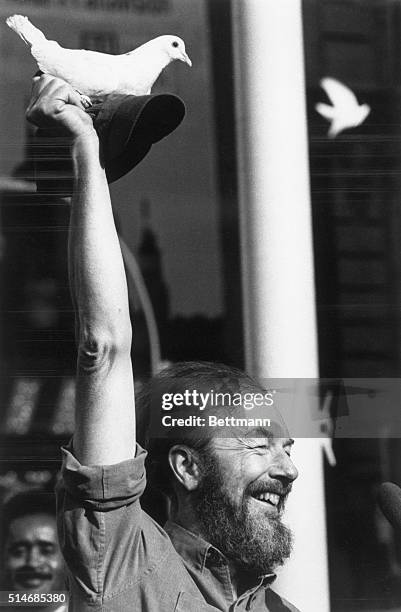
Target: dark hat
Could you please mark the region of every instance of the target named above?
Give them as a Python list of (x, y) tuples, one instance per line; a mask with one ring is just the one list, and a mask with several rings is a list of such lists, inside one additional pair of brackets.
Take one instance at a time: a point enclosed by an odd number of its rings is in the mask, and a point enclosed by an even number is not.
[[(112, 183), (130, 171), (146, 156), (152, 145), (171, 133), (181, 122), (185, 114), (185, 106), (181, 99), (172, 94), (159, 94), (139, 96), (117, 94), (108, 97), (105, 101), (93, 105), (85, 111), (90, 114), (99, 137), (102, 162), (105, 167), (108, 182)], [(73, 184), (72, 162), (70, 157), (69, 142), (55, 130), (39, 129), (36, 135), (34, 151), (35, 165), (35, 176), (38, 192), (57, 195), (61, 197), (71, 195)]]

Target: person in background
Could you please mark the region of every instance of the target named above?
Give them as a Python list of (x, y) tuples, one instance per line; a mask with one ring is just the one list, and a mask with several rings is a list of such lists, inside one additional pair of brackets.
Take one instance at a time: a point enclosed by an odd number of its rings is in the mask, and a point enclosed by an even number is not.
[[(37, 490), (17, 493), (7, 501), (1, 512), (2, 532), (2, 590), (14, 591), (22, 595), (41, 596), (50, 600), (56, 594), (66, 590), (64, 564), (57, 537), (55, 494)], [(66, 603), (58, 601), (41, 601), (34, 606), (36, 611), (44, 610), (58, 612), (66, 612), (67, 607)]]

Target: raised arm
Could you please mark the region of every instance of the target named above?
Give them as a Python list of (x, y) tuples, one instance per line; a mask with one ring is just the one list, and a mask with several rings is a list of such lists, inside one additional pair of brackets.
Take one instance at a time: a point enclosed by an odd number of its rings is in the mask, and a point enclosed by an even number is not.
[(80, 462), (87, 465), (113, 464), (133, 457), (135, 452), (135, 419), (133, 377), (130, 357), (131, 331), (126, 280), (121, 252), (113, 218), (109, 192), (104, 170), (99, 162), (99, 142), (91, 120), (84, 111), (78, 94), (61, 80), (45, 75), (35, 79), (31, 103), (27, 111), (27, 118), (38, 126), (60, 128), (71, 140), (71, 148), (74, 164), (75, 182), (71, 214), (69, 240), (69, 263), (71, 292), (75, 307), (78, 351), (74, 453)]

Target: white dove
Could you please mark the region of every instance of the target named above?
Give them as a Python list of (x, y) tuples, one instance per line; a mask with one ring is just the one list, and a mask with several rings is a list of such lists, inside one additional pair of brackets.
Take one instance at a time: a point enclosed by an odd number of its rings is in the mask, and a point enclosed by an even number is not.
[(81, 49), (67, 49), (62, 47), (55, 41), (47, 40), (44, 34), (30, 22), (26, 16), (14, 15), (6, 19), (7, 25), (18, 34), (27, 45), (31, 47), (31, 53), (42, 72), (62, 79), (67, 82), (86, 98), (97, 101), (112, 93), (139, 95), (149, 94), (154, 83), (164, 68), (172, 61), (179, 60), (193, 66), (186, 52), (183, 40), (174, 35), (163, 35), (151, 40), (130, 52), (119, 55), (114, 55)]
[(334, 78), (325, 77), (320, 81), (320, 85), (324, 89), (333, 106), (318, 102), (315, 106), (316, 111), (331, 122), (328, 134), (329, 138), (334, 138), (343, 130), (356, 127), (363, 123), (370, 111), (370, 106), (366, 104), (359, 104), (355, 94), (346, 86)]

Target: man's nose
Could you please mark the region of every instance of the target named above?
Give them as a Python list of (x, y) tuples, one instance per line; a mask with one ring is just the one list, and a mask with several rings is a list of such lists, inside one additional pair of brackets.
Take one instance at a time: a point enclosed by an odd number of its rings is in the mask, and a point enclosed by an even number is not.
[(42, 556), (38, 547), (34, 546), (32, 546), (27, 552), (27, 556), (26, 560), (27, 564), (28, 565), (32, 567), (37, 567), (41, 564), (42, 560)]
[(271, 464), (269, 468), (269, 476), (276, 479), (280, 480), (285, 480), (289, 482), (293, 482), (298, 476), (298, 471), (296, 467), (289, 456), (285, 452), (281, 452), (277, 454), (274, 460)]

